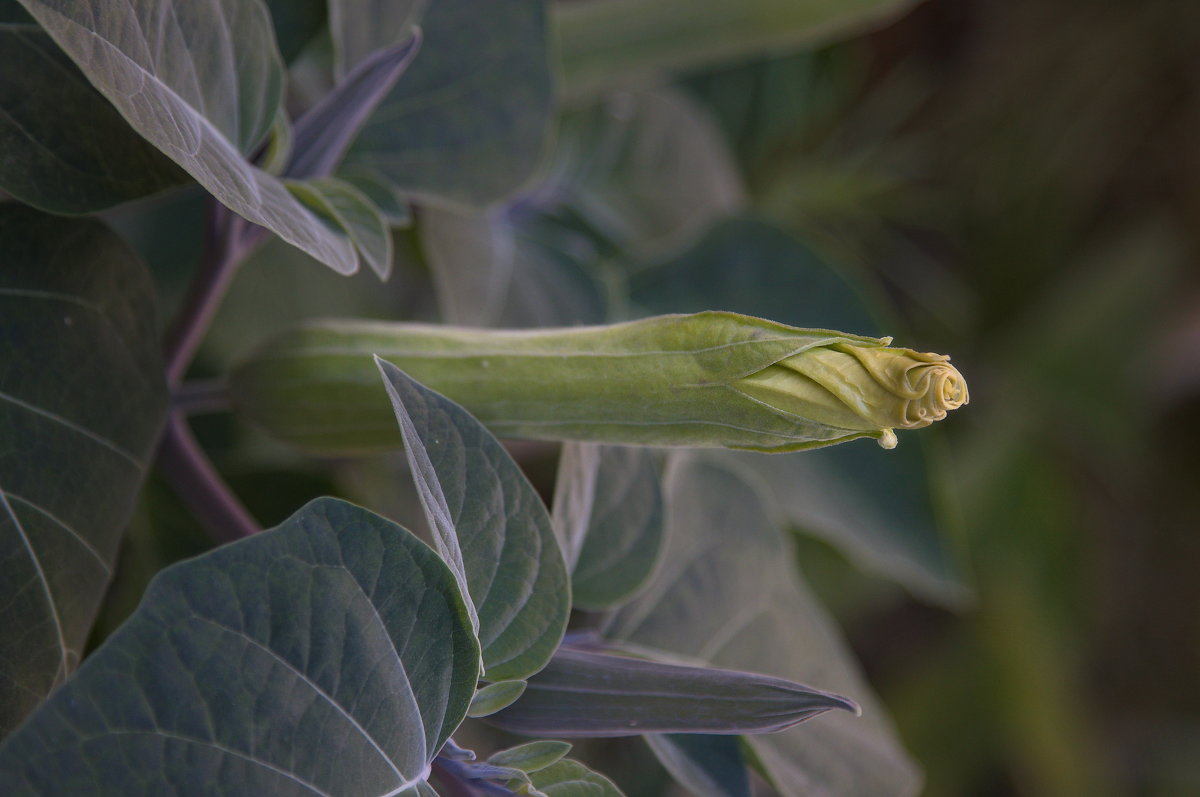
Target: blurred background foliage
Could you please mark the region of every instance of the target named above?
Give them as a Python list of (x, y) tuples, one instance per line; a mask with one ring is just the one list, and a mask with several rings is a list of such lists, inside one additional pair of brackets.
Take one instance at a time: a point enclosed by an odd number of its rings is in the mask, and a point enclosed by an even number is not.
[[(710, 59), (680, 54), (669, 72), (621, 71), (621, 62), (562, 54), (568, 66), (557, 136), (539, 175), (511, 200), (479, 211), (416, 207), (412, 226), (395, 231), (398, 265), (384, 290), (370, 273), (342, 279), (275, 241), (245, 266), (207, 341), (198, 373), (220, 374), (268, 333), (302, 317), (345, 315), (523, 326), (602, 322), (654, 312), (733, 308), (796, 324), (895, 335), (899, 344), (951, 354), (971, 383), (972, 405), (923, 438), (904, 434), (895, 453), (862, 443), (799, 456), (771, 486), (786, 522), (797, 527), (798, 566), (838, 621), (924, 776), (930, 797), (1108, 795), (1180, 796), (1200, 794), (1200, 382), (1200, 84), (1200, 5), (1163, 0), (933, 0), (899, 7), (816, 41), (771, 41), (769, 49), (713, 45)], [(240, 494), (264, 523), (278, 522), (310, 496), (340, 491), (417, 525), (414, 503), (395, 493), (394, 460), (315, 463), (267, 440), (231, 416), (198, 417), (196, 429)], [(183, 527), (170, 494), (152, 482), (134, 525), (97, 638), (123, 617), (155, 569), (207, 546), (201, 531)], [(201, 225), (199, 197), (180, 194), (108, 214), (153, 265), (169, 309), (192, 266), (175, 255)], [(301, 104), (322, 85), (320, 14), (286, 32), (294, 101)], [(555, 447), (531, 444), (513, 449), (548, 496), (553, 487)], [(656, 771), (644, 748), (615, 748), (609, 773)], [(631, 795), (660, 793), (661, 773), (625, 785)], [(859, 514), (823, 512), (820, 499), (841, 495)], [(790, 467), (821, 471), (821, 488), (788, 489), (805, 481)], [(565, 48), (580, 24), (561, 18)]]

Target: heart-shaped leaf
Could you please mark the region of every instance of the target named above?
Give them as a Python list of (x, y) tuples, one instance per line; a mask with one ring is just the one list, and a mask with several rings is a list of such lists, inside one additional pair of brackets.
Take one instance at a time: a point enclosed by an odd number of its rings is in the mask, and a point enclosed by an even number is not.
[(479, 650), (454, 578), (434, 552), (403, 528), (370, 512), (335, 499), (317, 499), (277, 528), (169, 568), (154, 579), (136, 613), (0, 749), (0, 794), (159, 795), (163, 794), (416, 795), (434, 757), (464, 716), (478, 673)]
[(350, 273), (358, 266), (352, 245), (343, 233), (324, 224), (289, 193), (281, 181), (249, 163), (248, 158), (262, 144), (280, 105), (283, 86), (283, 67), (267, 11), (261, 0), (214, 0), (202, 3), (179, 0), (127, 0), (102, 5), (66, 0), (20, 0), (29, 11), (137, 132), (186, 170), (218, 200), (243, 217), (269, 229), (339, 272)]
[(59, 47), (31, 21), (28, 25), (0, 23), (0, 159), (0, 188), (26, 203), (56, 213), (84, 213), (99, 210), (186, 182), (187, 175), (134, 131), (106, 99), (90, 83)]
[(497, 440), (463, 408), (411, 379), (395, 366), (376, 358), (404, 438), (405, 449), (438, 550), (454, 571), (476, 609), (486, 678), (492, 681), (522, 679), (542, 669), (562, 639), (570, 607), (569, 579), (546, 509), (532, 485)]
[(158, 438), (166, 408), (166, 391), (158, 344), (154, 287), (143, 265), (118, 237), (98, 222), (48, 216), (16, 204), (0, 205), (0, 353), (0, 571), (0, 738), (75, 668), (110, 577), (121, 536)]
[(834, 711), (801, 728), (747, 738), (777, 790), (786, 797), (817, 794), (845, 797), (896, 797), (915, 793), (921, 777), (898, 743), (883, 710), (859, 675), (855, 663), (835, 627), (795, 573), (794, 554), (773, 518), (770, 498), (742, 468), (729, 468), (710, 456), (682, 455), (675, 460), (666, 477), (668, 544), (663, 560), (669, 564), (648, 590), (620, 609), (605, 631), (608, 635), (730, 668), (763, 671), (853, 696), (864, 709), (861, 718)]
[(560, 460), (553, 511), (554, 526), (571, 569), (573, 604), (585, 608), (598, 609), (618, 605), (636, 593), (648, 580), (659, 560), (663, 539), (663, 501), (657, 462), (651, 449), (566, 442)]

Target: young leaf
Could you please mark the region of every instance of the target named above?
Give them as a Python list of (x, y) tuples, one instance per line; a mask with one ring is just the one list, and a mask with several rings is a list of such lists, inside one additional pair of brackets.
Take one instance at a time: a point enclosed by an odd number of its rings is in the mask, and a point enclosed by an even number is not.
[(439, 0), (430, 4), (420, 23), (426, 41), (421, 55), (371, 117), (346, 156), (342, 176), (354, 182), (357, 175), (382, 178), (406, 194), (437, 204), (484, 206), (512, 192), (530, 177), (539, 159), (552, 120), (553, 94), (544, 3), (539, 0)]
[(142, 264), (117, 236), (97, 222), (51, 217), (17, 204), (0, 205), (0, 252), (5, 253), (0, 275), (0, 492), (0, 739), (76, 667), (96, 612), (108, 585), (120, 539), (156, 444), (166, 409), (166, 391), (158, 344), (154, 286)]
[(848, 797), (895, 797), (914, 794), (921, 779), (912, 761), (905, 754), (834, 626), (797, 576), (793, 553), (771, 514), (769, 496), (758, 490), (742, 469), (721, 464), (707, 456), (680, 455), (669, 469), (666, 480), (668, 540), (664, 561), (671, 563), (647, 590), (617, 612), (606, 629), (606, 635), (735, 669), (756, 669), (852, 695), (864, 709), (860, 718), (834, 711), (804, 728), (747, 738), (777, 790), (786, 797), (825, 793)]
[(326, 177), (287, 183), (288, 189), (313, 211), (346, 232), (354, 243), (357, 253), (382, 280), (386, 280), (392, 268), (392, 241), (390, 231), (386, 221), (370, 199), (352, 185), (341, 180)]
[(55, 213), (89, 213), (178, 185), (189, 179), (182, 170), (137, 134), (105, 98), (89, 82), (57, 45), (30, 20), (29, 25), (0, 25), (0, 188), (24, 202)]
[(20, 1), (138, 133), (186, 170), (221, 202), (242, 216), (269, 229), (337, 271), (348, 274), (357, 266), (352, 246), (342, 233), (327, 227), (290, 194), (279, 180), (250, 164), (247, 158), (260, 146), (272, 124), (282, 96), (283, 68), (265, 6), (258, 0), (218, 0), (202, 3), (179, 0), (109, 0), (100, 4), (47, 0)]
[(567, 442), (560, 459), (553, 512), (555, 528), (571, 568), (573, 605), (584, 608), (599, 609), (618, 605), (636, 593), (650, 577), (659, 559), (663, 538), (663, 503), (660, 479), (654, 453), (650, 449), (604, 446), (587, 443)]
[(623, 793), (607, 778), (575, 760), (563, 759), (552, 765), (530, 774), (530, 778), (534, 786), (548, 797), (624, 797)]
[(182, 794), (401, 795), (421, 784), (435, 755), (463, 717), (477, 678), (478, 648), (454, 579), (434, 552), (401, 527), (367, 511), (336, 499), (317, 499), (275, 529), (171, 567), (155, 578), (135, 614), (0, 749), (0, 794), (139, 795)]
[(424, 13), (428, 0), (329, 0), (329, 24), (335, 55), (335, 69), (339, 75), (348, 73), (377, 51), (409, 37)]
[(510, 707), (488, 718), (488, 722), (513, 733), (559, 737), (605, 737), (637, 735), (643, 733), (770, 733), (788, 728), (834, 708), (857, 712), (854, 701), (786, 680), (747, 672), (678, 665), (591, 651), (560, 649), (548, 665), (529, 680), (525, 693)]
[(739, 737), (689, 734), (647, 734), (644, 738), (655, 755), (676, 781), (698, 797), (750, 797), (751, 791), (749, 776), (740, 747), (741, 743)]
[(549, 659), (563, 636), (570, 607), (569, 579), (546, 511), (534, 488), (498, 441), (463, 408), (411, 379), (394, 365), (376, 358), (403, 435), (405, 450), (439, 551), (450, 565), (476, 609), (486, 678), (492, 681), (522, 679), (540, 670)]
[(522, 680), (510, 680), (489, 684), (478, 689), (473, 697), (467, 715), (474, 718), (488, 716), (506, 707), (519, 698), (526, 688), (526, 682)]
[(540, 740), (499, 751), (489, 756), (488, 762), (497, 766), (516, 768), (528, 773), (532, 773), (550, 766), (564, 757), (572, 747), (570, 743), (553, 740)]

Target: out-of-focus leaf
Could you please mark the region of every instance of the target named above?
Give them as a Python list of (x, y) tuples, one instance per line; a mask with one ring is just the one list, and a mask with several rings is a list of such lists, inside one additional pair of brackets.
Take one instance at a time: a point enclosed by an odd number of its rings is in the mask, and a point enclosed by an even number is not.
[(429, 209), (419, 216), (420, 239), (431, 266), (444, 321), (470, 326), (537, 327), (599, 323), (605, 320), (607, 302), (603, 285), (563, 253), (557, 253), (524, 235), (502, 209), (473, 213)]
[(281, 55), (284, 61), (289, 63), (295, 59), (309, 42), (318, 34), (326, 22), (327, 10), (326, 0), (266, 0)]
[(424, 13), (428, 0), (329, 0), (329, 22), (335, 54), (335, 68), (340, 75), (349, 72), (376, 51), (392, 46), (408, 37)]
[(99, 223), (50, 217), (17, 204), (0, 205), (0, 252), (5, 253), (0, 275), (0, 504), (0, 738), (9, 731), (75, 668), (110, 578), (122, 532), (130, 516), (165, 415), (166, 391), (158, 344), (154, 287), (146, 270), (121, 240)]
[(102, 209), (185, 182), (188, 175), (136, 133), (51, 39), (33, 23), (7, 25), (0, 19), (0, 188), (22, 201), (55, 213), (85, 213)]
[(341, 232), (329, 228), (292, 196), (277, 178), (251, 165), (247, 159), (265, 139), (281, 102), (283, 68), (265, 5), (258, 0), (216, 0), (208, 4), (173, 0), (132, 0), (106, 4), (101, 14), (91, 4), (56, 0), (20, 0), (134, 129), (187, 171), (221, 202), (242, 216), (269, 229), (339, 272), (349, 273), (357, 266), (352, 245)]
[(799, 45), (820, 43), (881, 22), (910, 5), (912, 0), (581, 0), (553, 5), (555, 27), (559, 34), (566, 91), (572, 94), (592, 93), (661, 72), (734, 60), (768, 52), (794, 49)]
[(506, 707), (519, 698), (526, 688), (526, 683), (521, 680), (510, 680), (489, 684), (477, 690), (472, 700), (467, 713), (471, 717), (483, 717), (494, 713)]
[(678, 456), (666, 478), (668, 541), (664, 561), (670, 563), (647, 590), (616, 613), (605, 631), (611, 637), (672, 652), (728, 668), (761, 671), (851, 696), (863, 707), (861, 718), (835, 711), (802, 727), (773, 734), (747, 737), (771, 782), (786, 797), (825, 795), (841, 797), (884, 797), (915, 794), (921, 777), (896, 740), (883, 711), (857, 672), (857, 667), (834, 626), (797, 576), (792, 550), (769, 512), (770, 497), (747, 481), (740, 469), (723, 466), (705, 456)]
[(490, 723), (510, 732), (553, 737), (609, 737), (637, 735), (643, 733), (769, 733), (785, 729), (835, 708), (854, 711), (858, 708), (851, 700), (782, 679), (747, 672), (678, 665), (594, 651), (560, 649), (547, 666), (529, 680), (525, 693), (511, 706), (488, 718)]
[(392, 239), (387, 223), (378, 209), (359, 189), (341, 179), (325, 177), (287, 184), (289, 190), (313, 211), (330, 220), (350, 237), (360, 258), (384, 281), (389, 277), (392, 265)]
[(551, 765), (560, 760), (570, 751), (572, 745), (566, 742), (553, 740), (540, 740), (499, 751), (489, 756), (488, 762), (494, 765), (519, 769), (528, 773), (532, 773)]
[(550, 658), (565, 631), (570, 604), (568, 575), (545, 508), (537, 492), (498, 441), (463, 408), (411, 379), (396, 367), (377, 358), (405, 443), (405, 449), (439, 553), (450, 565), (476, 610), (486, 679), (493, 681), (520, 679), (539, 671)]
[(285, 172), (286, 177), (301, 179), (328, 176), (342, 159), (348, 146), (364, 124), (418, 53), (421, 43), (420, 34), (413, 34), (404, 42), (376, 51), (360, 63), (296, 122), (293, 152)]
[(7, 795), (60, 794), (120, 795), (203, 794), (339, 795), (406, 794), (425, 778), (430, 762), (463, 717), (478, 674), (478, 643), (470, 631), (463, 599), (446, 567), (431, 550), (404, 529), (368, 511), (334, 499), (318, 499), (277, 528), (169, 568), (153, 581), (139, 609), (26, 724), (0, 747), (0, 791)]
[(607, 778), (573, 759), (564, 759), (529, 775), (533, 785), (549, 797), (624, 797), (621, 791)]
[(651, 449), (607, 446), (587, 443), (569, 442), (564, 445), (559, 467), (553, 511), (554, 526), (571, 570), (573, 605), (584, 608), (604, 608), (620, 604), (638, 591), (650, 577), (657, 563), (663, 540), (663, 511), (661, 486), (657, 463)]
[[(939, 463), (914, 436), (902, 432), (898, 449), (885, 452), (873, 446), (851, 445), (768, 458), (737, 454), (760, 474), (772, 491), (785, 520), (798, 529), (834, 543), (861, 567), (894, 579), (928, 600), (959, 605), (969, 594), (955, 552), (938, 527), (945, 521), (934, 505), (934, 484), (945, 477)], [(865, 334), (882, 334), (862, 297), (864, 293), (792, 235), (764, 220), (748, 216), (731, 218), (715, 225), (694, 247), (669, 260), (643, 269), (629, 280), (634, 303), (648, 313), (685, 312), (715, 306), (801, 325), (839, 329)], [(936, 431), (921, 430), (925, 437)]]
[(555, 203), (571, 207), (598, 235), (628, 257), (648, 257), (684, 244), (718, 218), (736, 211), (744, 205), (744, 192), (737, 169), (713, 121), (702, 108), (680, 92), (668, 88), (613, 94), (597, 104), (568, 116), (560, 133), (549, 191)]
[(360, 174), (384, 178), (403, 193), (437, 205), (483, 206), (510, 194), (529, 178), (539, 160), (552, 118), (553, 95), (544, 4), (541, 0), (440, 0), (430, 4), (420, 23), (426, 41), (421, 54), (371, 118), (345, 158), (344, 175), (353, 181)]
[(645, 739), (655, 755), (676, 781), (698, 797), (751, 797), (749, 774), (742, 756), (739, 737), (689, 734), (647, 734)]

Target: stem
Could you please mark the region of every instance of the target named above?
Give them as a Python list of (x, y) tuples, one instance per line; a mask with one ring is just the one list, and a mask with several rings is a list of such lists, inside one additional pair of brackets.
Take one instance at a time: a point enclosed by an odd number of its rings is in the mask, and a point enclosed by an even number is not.
[(175, 411), (169, 415), (165, 431), (159, 446), (157, 462), (163, 474), (173, 489), (190, 508), (196, 517), (216, 540), (223, 543), (254, 535), (261, 528), (220, 476), (197, 442), (181, 412)]
[(440, 758), (435, 758), (432, 764), (432, 772), (436, 774), (438, 790), (442, 797), (477, 797), (475, 790), (446, 767)]
[(230, 399), (227, 386), (223, 380), (217, 379), (187, 381), (181, 384), (171, 397), (173, 411), (186, 416), (223, 412), (230, 409)]

